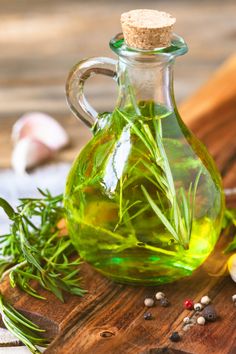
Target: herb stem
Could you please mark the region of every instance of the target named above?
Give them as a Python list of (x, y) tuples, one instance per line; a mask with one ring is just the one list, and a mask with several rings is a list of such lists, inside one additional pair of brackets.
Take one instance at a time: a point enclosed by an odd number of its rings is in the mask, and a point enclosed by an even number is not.
[(7, 275), (8, 275), (13, 271), (20, 268), (25, 267), (23, 266), (27, 265), (27, 261), (25, 261), (27, 260), (23, 261), (20, 263), (18, 263), (11, 267), (6, 270), (2, 275), (0, 279), (0, 283), (2, 283)]
[[(23, 291), (32, 296), (42, 300), (46, 300), (38, 292), (38, 287), (34, 288), (35, 283), (31, 284), (32, 280), (36, 281), (42, 287), (52, 293), (63, 302), (64, 300), (64, 291), (68, 292), (75, 295), (82, 296), (85, 291), (80, 288), (80, 279), (78, 274), (80, 262), (79, 256), (71, 262), (69, 258), (73, 257), (76, 251), (72, 243), (68, 234), (60, 237), (60, 229), (58, 225), (59, 221), (65, 217), (65, 211), (63, 205), (63, 195), (53, 197), (48, 191), (44, 192), (40, 191), (42, 198), (25, 198), (20, 200), (21, 204), (14, 210), (8, 202), (0, 197), (0, 205), (3, 209), (11, 221), (10, 233), (5, 235), (0, 235), (0, 266), (1, 282), (8, 277), (12, 287), (17, 286)], [(32, 353), (40, 353), (36, 346), (46, 346), (48, 341), (40, 336), (40, 332), (46, 332), (18, 312), (9, 304), (4, 299), (0, 292), (0, 310), (3, 321), (7, 329), (26, 345)], [(34, 224), (35, 218), (39, 220), (39, 225)]]

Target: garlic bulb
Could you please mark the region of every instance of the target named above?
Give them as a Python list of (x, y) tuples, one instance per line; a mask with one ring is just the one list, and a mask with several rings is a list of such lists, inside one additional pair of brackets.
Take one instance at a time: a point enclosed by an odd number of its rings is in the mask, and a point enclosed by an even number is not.
[(67, 145), (69, 141), (68, 136), (66, 132), (62, 126), (54, 119), (50, 116), (46, 114), (38, 112), (33, 112), (24, 115), (14, 124), (12, 132), (12, 138), (14, 143), (16, 143), (21, 139), (25, 137), (29, 137), (42, 143), (48, 147), (53, 150), (58, 150)]
[(24, 173), (27, 168), (31, 168), (52, 157), (54, 152), (62, 148), (68, 144), (69, 140), (67, 133), (61, 125), (54, 119), (50, 116), (46, 114), (38, 112), (34, 112), (23, 115), (14, 125), (12, 131), (12, 139), (14, 144), (14, 148), (12, 156), (12, 165), (15, 171), (19, 173)]
[(38, 141), (28, 137), (25, 137), (18, 141), (13, 150), (11, 162), (13, 168), (17, 173), (22, 174), (29, 168), (35, 167), (35, 166), (52, 157), (52, 150), (45, 145)]

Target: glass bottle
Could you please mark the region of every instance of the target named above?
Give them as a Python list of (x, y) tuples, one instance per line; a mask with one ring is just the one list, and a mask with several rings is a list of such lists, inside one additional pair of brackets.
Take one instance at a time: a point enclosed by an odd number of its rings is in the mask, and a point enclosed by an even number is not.
[[(67, 82), (67, 98), (72, 111), (92, 129), (94, 136), (76, 158), (68, 177), (65, 193), (65, 205), (69, 231), (75, 246), (83, 259), (91, 264), (100, 272), (118, 282), (148, 285), (170, 282), (190, 274), (204, 262), (213, 249), (220, 233), (224, 202), (220, 176), (212, 159), (204, 146), (190, 131), (183, 122), (176, 107), (173, 88), (173, 66), (175, 58), (188, 52), (184, 39), (173, 33), (170, 46), (149, 51), (130, 49), (124, 42), (121, 33), (110, 41), (110, 47), (118, 56), (118, 62), (108, 58), (93, 58), (80, 62), (72, 69)], [(118, 84), (119, 92), (116, 106), (112, 113), (98, 114), (89, 104), (83, 94), (84, 83), (88, 77), (95, 73), (112, 76)]]

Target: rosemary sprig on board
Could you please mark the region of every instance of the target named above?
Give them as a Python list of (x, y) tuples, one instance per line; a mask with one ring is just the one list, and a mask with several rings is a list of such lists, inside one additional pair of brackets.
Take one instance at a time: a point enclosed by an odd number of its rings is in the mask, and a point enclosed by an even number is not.
[[(14, 210), (10, 204), (5, 200), (0, 197), (0, 205), (3, 209), (11, 221), (10, 234), (0, 235), (0, 273), (1, 281), (7, 277), (12, 287), (18, 286), (22, 290), (32, 296), (41, 299), (45, 299), (37, 290), (38, 283), (43, 288), (51, 292), (63, 302), (64, 298), (63, 291), (76, 295), (82, 296), (85, 292), (80, 286), (79, 270), (80, 260), (76, 252), (65, 227), (63, 223), (64, 217), (64, 209), (62, 204), (63, 196), (61, 195), (54, 197), (48, 191), (44, 192), (40, 190), (42, 198), (25, 198), (20, 200), (20, 205)], [(41, 338), (40, 332), (45, 332), (23, 316), (4, 300), (0, 293), (0, 310), (5, 327), (9, 330), (27, 346), (32, 353), (39, 353), (36, 345), (43, 346), (47, 344), (46, 340)]]
[(68, 234), (60, 235), (59, 223), (64, 217), (64, 210), (62, 204), (62, 195), (54, 197), (48, 192), (40, 191), (43, 198), (25, 198), (20, 200), (21, 202), (16, 211), (9, 205), (7, 201), (0, 199), (0, 205), (4, 210), (12, 222), (10, 229), (10, 234), (0, 236), (0, 275), (3, 279), (8, 274), (12, 286), (17, 286), (24, 291), (35, 297), (43, 299), (31, 282), (35, 280), (45, 289), (50, 291), (63, 302), (63, 290), (75, 295), (83, 295), (84, 291), (80, 287), (80, 280), (78, 276), (80, 261), (79, 257), (71, 261), (70, 258), (76, 253)]
[(0, 310), (3, 322), (7, 329), (18, 338), (21, 342), (25, 344), (32, 353), (36, 354), (41, 353), (36, 346), (37, 345), (43, 347), (47, 346), (48, 340), (40, 336), (45, 331), (35, 324), (29, 320), (24, 316), (17, 311), (10, 305), (6, 302), (1, 293), (0, 295)]

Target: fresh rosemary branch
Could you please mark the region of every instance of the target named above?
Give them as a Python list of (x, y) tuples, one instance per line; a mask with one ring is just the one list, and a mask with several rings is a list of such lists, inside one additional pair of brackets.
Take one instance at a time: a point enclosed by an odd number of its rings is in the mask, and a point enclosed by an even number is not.
[(0, 275), (2, 279), (8, 274), (11, 286), (17, 286), (22, 290), (35, 297), (44, 299), (32, 284), (32, 281), (36, 281), (45, 289), (50, 291), (63, 302), (63, 291), (76, 295), (83, 295), (84, 291), (80, 287), (80, 279), (78, 276), (80, 261), (80, 257), (70, 260), (76, 253), (68, 234), (61, 236), (60, 233), (59, 223), (64, 217), (64, 210), (62, 204), (62, 195), (54, 197), (48, 192), (40, 191), (42, 198), (25, 198), (20, 200), (21, 202), (16, 211), (11, 207), (7, 201), (0, 199), (0, 205), (4, 210), (12, 222), (9, 234), (0, 236)]
[(40, 346), (44, 347), (48, 345), (48, 340), (40, 336), (45, 331), (29, 320), (24, 316), (17, 311), (10, 305), (6, 302), (0, 293), (0, 310), (3, 322), (7, 329), (19, 339), (22, 343), (26, 345), (31, 352), (35, 354), (41, 353), (36, 346)]
[[(78, 275), (80, 262), (80, 258), (76, 256), (76, 252), (63, 224), (64, 216), (64, 209), (62, 203), (63, 198), (62, 195), (54, 197), (48, 191), (44, 192), (39, 190), (42, 196), (41, 198), (28, 198), (20, 199), (20, 205), (14, 210), (10, 204), (5, 200), (0, 197), (0, 205), (3, 209), (11, 221), (10, 234), (5, 234), (0, 236), (0, 281), (8, 277), (12, 287), (17, 286), (22, 290), (34, 297), (41, 299), (46, 299), (39, 294), (35, 285), (39, 284), (45, 289), (51, 292), (63, 302), (64, 300), (63, 292), (65, 291), (75, 295), (83, 295), (85, 291), (80, 288), (80, 279)], [(27, 346), (32, 353), (40, 353), (36, 346), (46, 346), (48, 341), (39, 335), (43, 330), (23, 316), (4, 300), (0, 292), (0, 310), (3, 321), (7, 329), (11, 332)]]

